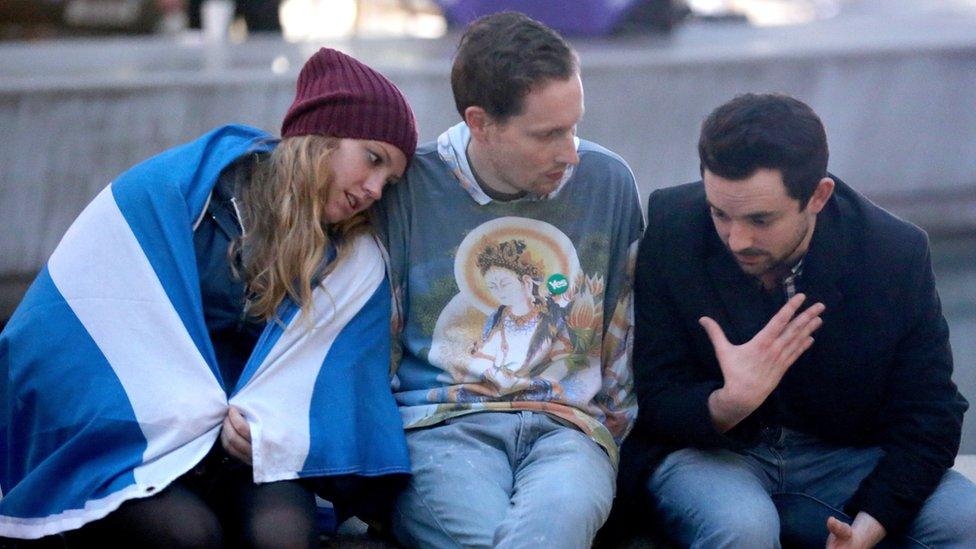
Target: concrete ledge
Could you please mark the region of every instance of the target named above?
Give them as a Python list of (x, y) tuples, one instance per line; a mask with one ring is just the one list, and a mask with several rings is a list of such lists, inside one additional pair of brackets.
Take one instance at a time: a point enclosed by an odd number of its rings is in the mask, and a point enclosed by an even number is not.
[(953, 469), (961, 473), (974, 482), (976, 482), (976, 454), (970, 454), (966, 455), (961, 455), (957, 456)]
[[(579, 134), (615, 151), (630, 162), (644, 197), (652, 190), (698, 178), (697, 139), (699, 122), (714, 107), (738, 93), (749, 91), (788, 92), (810, 103), (824, 119), (831, 143), (831, 171), (871, 198), (932, 232), (964, 232), (976, 229), (976, 111), (971, 107), (976, 78), (976, 9), (932, 0), (871, 0), (884, 4), (884, 18), (855, 13), (803, 26), (756, 28), (741, 24), (688, 23), (666, 36), (641, 36), (573, 41), (581, 56), (588, 108)], [(153, 37), (0, 44), (0, 126), (9, 131), (0, 136), (0, 217), (18, 238), (0, 238), (0, 276), (34, 276), (83, 206), (121, 172), (140, 161), (227, 122), (241, 122), (275, 132), (294, 95), (294, 80), (303, 61), (319, 44), (293, 44), (271, 37), (215, 46), (196, 40)], [(416, 110), (422, 139), (429, 140), (457, 120), (448, 79), (456, 35), (437, 40), (350, 40), (331, 43), (386, 72), (402, 89)]]

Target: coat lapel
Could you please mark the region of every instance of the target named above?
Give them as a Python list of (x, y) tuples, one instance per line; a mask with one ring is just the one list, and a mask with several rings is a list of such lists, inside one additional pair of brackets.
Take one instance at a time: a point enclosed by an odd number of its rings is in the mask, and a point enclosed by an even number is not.
[(759, 285), (750, 277), (744, 273), (724, 246), (715, 235), (711, 246), (710, 254), (706, 261), (708, 273), (724, 308), (724, 316), (716, 313), (711, 316), (722, 328), (731, 343), (740, 344), (752, 338), (764, 325), (763, 301)]
[[(853, 258), (855, 251), (852, 237), (858, 234), (857, 227), (846, 227), (843, 219), (851, 219), (843, 210), (851, 208), (850, 204), (840, 198), (836, 190), (834, 195), (818, 216), (814, 235), (804, 262), (803, 273), (798, 284), (798, 289), (807, 295), (806, 306), (819, 302), (827, 306), (823, 318), (835, 317), (841, 313), (844, 302), (844, 283), (848, 278), (848, 271), (854, 263)], [(844, 184), (836, 179), (838, 189)]]

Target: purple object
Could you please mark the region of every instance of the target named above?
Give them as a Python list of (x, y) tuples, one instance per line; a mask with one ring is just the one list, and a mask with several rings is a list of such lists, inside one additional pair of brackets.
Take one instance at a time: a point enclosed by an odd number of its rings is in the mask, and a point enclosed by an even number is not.
[(605, 35), (610, 33), (641, 0), (452, 0), (436, 0), (450, 24), (462, 27), (481, 16), (502, 11), (518, 11), (542, 22), (563, 34), (572, 35)]

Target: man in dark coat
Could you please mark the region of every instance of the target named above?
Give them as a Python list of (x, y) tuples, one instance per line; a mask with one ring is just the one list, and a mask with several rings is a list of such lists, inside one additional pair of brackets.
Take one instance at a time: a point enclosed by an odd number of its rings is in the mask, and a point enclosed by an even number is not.
[(667, 535), (682, 544), (707, 547), (778, 547), (781, 542), (834, 547), (871, 547), (883, 539), (920, 542), (929, 546), (976, 547), (976, 486), (951, 468), (958, 448), (966, 402), (951, 380), (952, 359), (924, 232), (877, 207), (828, 172), (826, 135), (820, 119), (806, 104), (786, 96), (749, 94), (736, 98), (715, 110), (704, 122), (699, 145), (703, 181), (658, 191), (649, 197), (648, 226), (638, 255), (635, 288), (636, 324), (634, 363), (640, 409), (637, 424), (624, 449), (623, 475), (640, 475), (635, 484), (647, 489)]

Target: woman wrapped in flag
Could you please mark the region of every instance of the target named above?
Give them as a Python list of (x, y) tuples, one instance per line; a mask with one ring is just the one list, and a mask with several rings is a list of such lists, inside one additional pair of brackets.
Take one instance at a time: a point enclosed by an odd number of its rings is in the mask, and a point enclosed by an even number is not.
[(365, 222), (364, 211), (389, 183), (401, 177), (418, 141), (414, 116), (400, 91), (382, 75), (347, 55), (323, 48), (310, 58), (299, 75), (296, 98), (284, 118), (280, 141), (252, 127), (225, 126), (137, 165), (117, 178), (88, 205), (65, 235), (0, 336), (0, 537), (30, 539), (61, 533), (81, 545), (108, 539), (146, 546), (310, 546), (316, 544), (314, 491), (324, 488), (340, 501), (355, 479), (378, 484), (410, 472), (400, 419), (389, 389), (391, 296), (382, 253)]

